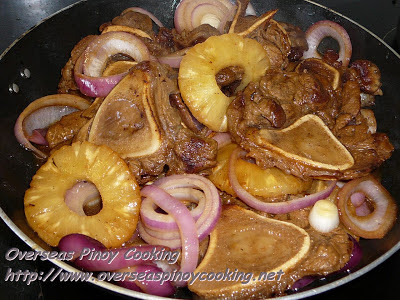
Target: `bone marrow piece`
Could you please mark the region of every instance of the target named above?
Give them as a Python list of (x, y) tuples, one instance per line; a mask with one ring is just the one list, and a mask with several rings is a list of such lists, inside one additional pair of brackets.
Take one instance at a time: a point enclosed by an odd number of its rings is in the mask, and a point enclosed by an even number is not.
[(124, 63), (123, 67), (131, 67), (130, 71), (116, 86), (102, 102), (93, 116), (92, 123), (85, 127), (80, 137), (85, 137), (86, 133), (89, 141), (95, 144), (108, 146), (119, 154), (128, 164), (139, 183), (144, 183), (153, 179), (163, 173), (197, 173), (206, 172), (216, 165), (216, 157), (217, 143), (210, 138), (205, 137), (200, 131), (194, 132), (186, 126), (179, 109), (171, 105), (170, 96), (177, 93), (176, 74), (169, 68), (153, 62), (142, 62), (132, 67)]
[[(248, 298), (271, 292), (269, 285), (276, 285), (278, 277), (283, 276), (282, 272), (286, 273), (298, 266), (307, 254), (310, 248), (310, 236), (305, 230), (293, 224), (272, 219), (262, 216), (238, 206), (228, 206), (223, 207), (222, 213), (217, 225), (211, 234), (208, 250), (203, 260), (194, 272), (204, 272), (225, 273), (227, 269), (233, 271), (237, 268), (237, 272), (252, 273), (253, 277), (246, 283), (236, 280), (207, 280), (203, 281), (197, 280), (188, 286), (190, 290), (207, 299), (222, 298), (235, 295), (235, 298)], [(281, 276), (277, 275), (274, 280), (264, 280), (257, 278), (263, 272), (276, 273), (280, 272)]]
[(349, 152), (337, 139), (319, 117), (309, 114), (298, 120), (290, 126), (281, 130), (274, 130), (262, 129), (255, 133), (254, 138), (256, 144), (263, 148), (274, 152), (286, 158), (296, 160), (310, 166), (314, 166), (318, 168), (332, 170), (344, 170), (349, 168), (354, 164), (354, 160)]
[(110, 93), (103, 102), (96, 114), (89, 135), (89, 141), (99, 145), (103, 144), (108, 146), (119, 154), (123, 158), (150, 155), (154, 153), (160, 148), (162, 141), (160, 125), (155, 116), (154, 107), (151, 103), (150, 76), (146, 73), (139, 70), (134, 70), (125, 77)]

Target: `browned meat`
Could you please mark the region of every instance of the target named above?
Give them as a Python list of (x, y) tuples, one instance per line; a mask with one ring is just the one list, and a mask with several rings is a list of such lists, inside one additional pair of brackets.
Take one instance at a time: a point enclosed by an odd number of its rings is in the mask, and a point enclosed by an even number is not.
[(223, 69), (219, 71), (215, 77), (218, 85), (223, 93), (228, 96), (228, 97), (233, 96), (236, 94), (236, 89), (240, 84), (243, 77), (244, 71), (244, 69), (238, 66), (231, 66), (233, 67), (228, 67)]
[(176, 142), (174, 147), (174, 151), (181, 165), (177, 168), (186, 173), (198, 173), (205, 170), (209, 170), (216, 165), (215, 157), (216, 153), (215, 145), (211, 139), (204, 138), (197, 135), (193, 132), (188, 129), (182, 128), (179, 132), (177, 136), (174, 138)]
[(243, 118), (242, 122), (239, 126), (248, 127), (254, 127), (259, 129), (264, 128), (280, 128), (285, 124), (286, 120), (286, 115), (281, 105), (276, 102), (273, 98), (265, 96), (258, 92), (257, 93), (257, 89), (256, 84), (250, 83), (244, 92), (246, 98), (251, 100), (246, 102), (243, 113)]
[[(285, 127), (290, 125), (301, 116), (314, 111), (321, 111), (329, 106), (330, 102), (330, 93), (325, 89), (320, 81), (312, 75), (307, 73), (298, 74), (294, 72), (272, 71), (266, 74), (260, 81), (260, 90), (262, 94), (277, 100), (284, 110), (286, 115), (286, 120)], [(330, 123), (332, 121), (326, 120)]]
[(176, 44), (175, 46), (174, 36), (172, 30), (168, 29), (169, 28), (161, 27), (163, 28), (159, 28), (158, 34), (154, 36), (153, 40), (146, 39), (142, 39), (145, 43), (149, 50), (152, 55), (156, 56), (160, 56), (167, 55), (176, 51), (177, 49)]
[[(149, 155), (134, 157), (127, 157), (126, 161), (138, 180), (138, 182), (142, 184), (150, 180), (165, 172), (168, 174), (187, 173), (202, 173), (213, 167), (216, 162), (217, 143), (213, 140), (195, 133), (184, 126), (178, 109), (172, 106), (170, 100), (170, 95), (177, 93), (176, 75), (174, 71), (165, 65), (161, 65), (153, 62), (141, 62), (130, 71), (136, 75), (129, 80), (139, 80), (144, 76), (139, 76), (140, 73), (145, 73), (146, 82), (137, 82), (136, 87), (144, 84), (149, 85), (150, 94), (146, 96), (153, 108), (153, 113), (159, 128), (162, 141), (160, 146), (157, 151)], [(112, 106), (110, 106), (109, 117), (116, 119), (112, 123), (114, 127), (113, 130), (117, 136), (119, 131), (123, 131), (123, 128), (118, 128), (119, 120), (124, 119), (124, 111), (120, 111), (118, 115), (112, 112)], [(115, 97), (115, 102), (119, 99)]]
[[(329, 80), (322, 80), (311, 72), (307, 73), (287, 72), (274, 70), (267, 73), (258, 84), (249, 84), (245, 90), (237, 96), (228, 109), (228, 128), (234, 140), (249, 152), (248, 156), (254, 158), (259, 166), (264, 168), (275, 166), (299, 177), (312, 177), (348, 179), (362, 176), (376, 168), (392, 155), (393, 148), (386, 134), (371, 132), (371, 117), (361, 113), (360, 87), (357, 80), (348, 81), (334, 91)], [(341, 143), (349, 150), (355, 161), (354, 165), (350, 169), (342, 171), (331, 171), (309, 167), (300, 161), (286, 159), (277, 153), (273, 153), (259, 147), (253, 140), (253, 134), (255, 129), (265, 128), (272, 129), (276, 127), (262, 112), (269, 106), (261, 100), (266, 98), (272, 100), (277, 104), (273, 107), (281, 107), (286, 118), (282, 127), (287, 127), (302, 116), (312, 113), (318, 115), (332, 131)]]
[(248, 38), (253, 38), (263, 45), (264, 48), (267, 52), (270, 59), (271, 67), (273, 69), (283, 69), (287, 67), (288, 63), (288, 57), (291, 48), (290, 43), (289, 36), (279, 23), (273, 20), (270, 21), (263, 26), (259, 27), (250, 34)]
[(356, 82), (350, 81), (344, 84), (342, 92), (342, 102), (341, 113), (344, 114), (348, 114), (352, 116), (354, 118), (359, 114), (361, 107), (360, 92), (360, 88), (359, 86)]
[(149, 34), (153, 34), (153, 26), (151, 18), (146, 15), (137, 12), (129, 11), (116, 17), (111, 21), (112, 25), (121, 25), (139, 29)]
[(61, 121), (57, 122), (48, 128), (46, 135), (46, 139), (48, 142), (50, 149), (55, 148), (58, 144), (64, 143), (68, 141), (72, 141), (73, 138), (82, 127), (87, 123), (89, 119), (82, 116), (82, 111), (78, 111), (73, 113), (72, 113), (61, 118)]
[(180, 33), (178, 33), (174, 28), (172, 31), (174, 36), (174, 40), (179, 49), (188, 48), (186, 47), (191, 47), (199, 43), (203, 42), (208, 38), (212, 36), (216, 36), (220, 35), (220, 32), (215, 28), (207, 24), (204, 24), (200, 26), (191, 31), (184, 30)]
[(170, 105), (178, 110), (183, 123), (192, 131), (203, 136), (207, 135), (207, 134), (209, 130), (202, 124), (196, 120), (187, 107), (182, 98), (180, 94), (171, 94), (170, 97)]
[(365, 60), (357, 60), (351, 63), (350, 67), (344, 75), (344, 79), (345, 81), (349, 80), (353, 80), (358, 82), (360, 86), (362, 92), (373, 95), (382, 95), (382, 91), (380, 88), (382, 84), (380, 80), (381, 78), (381, 74), (379, 69), (376, 65), (369, 61)]
[(81, 94), (75, 82), (74, 75), (74, 67), (77, 60), (89, 44), (95, 37), (94, 35), (90, 35), (85, 37), (80, 41), (75, 46), (71, 52), (71, 56), (70, 58), (64, 67), (61, 72), (62, 77), (61, 78), (58, 87), (58, 93), (64, 93), (75, 94), (87, 98), (87, 97)]
[(308, 45), (307, 41), (305, 37), (305, 33), (297, 26), (291, 24), (280, 22), (279, 24), (284, 28), (288, 35), (291, 43), (290, 53), (288, 55), (289, 61), (296, 61), (300, 59), (303, 55), (304, 51), (308, 51)]

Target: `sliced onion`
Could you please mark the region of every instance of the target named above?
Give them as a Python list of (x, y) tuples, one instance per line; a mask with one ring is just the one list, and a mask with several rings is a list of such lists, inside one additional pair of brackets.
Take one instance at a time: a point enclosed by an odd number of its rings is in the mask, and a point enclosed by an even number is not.
[(150, 17), (154, 23), (160, 27), (164, 27), (161, 21), (151, 13), (148, 11), (142, 8), (138, 7), (131, 7), (126, 9), (120, 14), (123, 15), (129, 12), (137, 12), (146, 15)]
[(361, 260), (363, 255), (361, 247), (357, 240), (356, 240), (350, 235), (349, 234), (349, 238), (352, 242), (353, 243), (352, 252), (349, 260), (342, 269), (337, 272), (341, 272), (343, 271), (347, 272), (350, 272), (354, 270), (357, 267)]
[(235, 170), (236, 168), (236, 161), (240, 158), (244, 157), (245, 152), (239, 148), (238, 148), (233, 151), (229, 160), (229, 170), (228, 175), (230, 183), (234, 191), (239, 198), (245, 203), (251, 207), (264, 212), (275, 214), (281, 214), (290, 212), (311, 206), (319, 200), (327, 198), (331, 194), (334, 189), (336, 185), (336, 181), (332, 181), (330, 185), (324, 190), (317, 193), (313, 194), (300, 198), (288, 201), (276, 203), (270, 203), (264, 202), (258, 199), (241, 187), (238, 181)]
[(172, 67), (173, 68), (179, 68), (180, 66), (181, 61), (183, 57), (186, 53), (191, 47), (189, 47), (175, 52), (168, 55), (162, 56), (157, 58), (160, 63), (166, 64)]
[(32, 130), (32, 134), (29, 137), (29, 141), (39, 145), (48, 146), (48, 143), (45, 137), (46, 137), (47, 129), (43, 128), (39, 129), (36, 129)]
[(47, 155), (32, 145), (29, 140), (29, 137), (32, 136), (34, 130), (47, 128), (54, 123), (60, 120), (64, 116), (78, 110), (83, 110), (89, 107), (90, 103), (86, 100), (77, 96), (66, 94), (57, 94), (43, 97), (36, 100), (29, 104), (19, 116), (14, 127), (14, 133), (19, 143), (26, 148), (32, 151), (41, 158), (46, 158)]
[(257, 14), (252, 4), (251, 5), (250, 1), (246, 9), (245, 14), (246, 16), (250, 15), (248, 16), (256, 16)]
[[(134, 272), (148, 274), (150, 279), (145, 278), (142, 280), (129, 280), (129, 278), (123, 281), (118, 281), (117, 284), (123, 287), (133, 290), (138, 291), (142, 291), (148, 294), (165, 297), (175, 294), (175, 289), (173, 285), (169, 281), (163, 282), (162, 277), (163, 271), (156, 266), (152, 265), (144, 265), (146, 264), (124, 269), (121, 269), (116, 272), (121, 273), (127, 272), (131, 273)], [(152, 280), (158, 275), (160, 279), (156, 280)]]
[(225, 25), (229, 18), (229, 10), (227, 10), (225, 6), (219, 6), (219, 2), (215, 1), (213, 4), (207, 3), (201, 4), (197, 6), (192, 10), (191, 15), (191, 23), (192, 29), (196, 28), (203, 24), (208, 24), (217, 29), (222, 33), (224, 29)]
[[(369, 239), (382, 238), (392, 227), (395, 222), (397, 213), (397, 206), (390, 194), (376, 179), (370, 175), (365, 177), (356, 179), (346, 183), (338, 193), (337, 199), (340, 219), (343, 224), (353, 233), (358, 236)], [(373, 202), (373, 211), (367, 215), (363, 212), (358, 211), (363, 215), (357, 215), (356, 207), (352, 204), (351, 197), (356, 193), (361, 193), (367, 197), (368, 201)], [(352, 198), (359, 197), (359, 195), (357, 195)], [(365, 201), (362, 205), (366, 205)]]
[(322, 40), (326, 37), (331, 37), (335, 39), (338, 43), (340, 48), (339, 53), (339, 61), (341, 61), (343, 66), (348, 66), (352, 53), (352, 45), (349, 36), (347, 32), (343, 27), (336, 23), (328, 20), (324, 20), (316, 23), (311, 26), (306, 32), (306, 38), (308, 45), (309, 49), (303, 53), (303, 59), (311, 58), (313, 57), (318, 58), (322, 58), (317, 49)]
[[(225, 26), (226, 22), (232, 20), (236, 7), (229, 0), (182, 0), (175, 11), (174, 18), (175, 29), (180, 33), (184, 30), (190, 31), (203, 24), (209, 24), (215, 27), (222, 33)], [(206, 20), (208, 19), (212, 22)]]
[(128, 56), (138, 62), (150, 60), (150, 53), (146, 46), (139, 38), (132, 34), (124, 32), (107, 32), (96, 37), (88, 46), (76, 62), (74, 69), (75, 80), (81, 92), (86, 95), (92, 97), (105, 97), (120, 80), (127, 74), (126, 72), (119, 74), (108, 76), (101, 76), (110, 57), (117, 54), (123, 54)]
[[(62, 238), (59, 243), (58, 248), (62, 251), (74, 253), (72, 261), (79, 267), (88, 271), (110, 271), (124, 273), (122, 272), (155, 273), (161, 273), (164, 271), (152, 262), (156, 261), (147, 261), (139, 259), (125, 259), (124, 255), (129, 251), (139, 251), (143, 253), (155, 250), (166, 250), (165, 247), (146, 245), (133, 247), (108, 250), (102, 243), (83, 234), (71, 234)], [(138, 280), (130, 281), (128, 276), (128, 279), (123, 281), (117, 281), (118, 284), (126, 288), (137, 291), (142, 291), (149, 294), (163, 296), (168, 296), (173, 294), (175, 290), (171, 282), (158, 280)], [(97, 259), (88, 255), (81, 259), (80, 256), (84, 250), (88, 250), (103, 254), (96, 256), (106, 258), (105, 253), (109, 252), (118, 253), (113, 260), (109, 259)]]
[[(146, 186), (141, 190), (141, 194), (143, 197), (150, 198), (162, 209), (173, 217), (178, 225), (181, 238), (182, 252), (181, 267), (180, 272), (184, 273), (187, 272), (193, 272), (197, 266), (199, 251), (199, 241), (195, 222), (186, 206), (178, 200), (173, 197), (157, 185), (153, 184), (153, 185)], [(181, 286), (187, 284), (184, 282), (175, 283)]]
[(99, 199), (100, 201), (100, 194), (98, 190), (94, 184), (90, 182), (83, 181), (79, 182), (65, 192), (65, 197), (64, 195), (66, 205), (74, 212), (81, 216), (86, 216), (83, 208), (85, 204), (92, 200)]
[(366, 216), (370, 214), (371, 212), (371, 211), (366, 202), (362, 203), (359, 207), (356, 207), (356, 215), (359, 216)]
[(319, 279), (319, 276), (315, 276), (309, 275), (307, 276), (305, 276), (298, 280), (292, 285), (291, 290), (295, 291), (296, 292), (300, 290), (314, 282), (315, 280)]
[(217, 132), (212, 138), (217, 141), (218, 145), (218, 149), (219, 149), (230, 143), (231, 143), (231, 135), (229, 133)]
[(181, 61), (183, 57), (184, 56), (180, 55), (170, 54), (172, 55), (161, 56), (163, 57), (158, 57), (158, 61), (161, 63), (166, 64), (173, 68), (179, 68), (180, 66)]
[(365, 195), (362, 193), (358, 192), (353, 194), (350, 196), (352, 204), (356, 207), (360, 207), (365, 201)]
[[(74, 252), (74, 256), (73, 263), (77, 266), (88, 271), (112, 271), (142, 264), (150, 264), (154, 262), (141, 258), (136, 259), (133, 255), (134, 252), (140, 252), (142, 253), (156, 251), (171, 251), (167, 247), (155, 245), (141, 245), (132, 247), (112, 249), (107, 249), (101, 242), (82, 234), (70, 234), (63, 237), (60, 241), (58, 247), (61, 251)], [(95, 259), (89, 255), (82, 254), (83, 249), (102, 252), (101, 258), (107, 257), (105, 253), (118, 253), (113, 260), (101, 259)], [(125, 259), (125, 254), (129, 258)]]
[[(201, 176), (193, 174), (187, 174), (185, 175), (174, 175), (158, 180), (154, 184), (178, 200), (184, 200), (198, 203), (196, 208), (190, 211), (191, 216), (195, 221), (198, 239), (202, 240), (210, 233), (215, 226), (219, 217), (221, 210), (221, 204), (218, 191), (212, 183), (207, 179)], [(176, 220), (171, 215), (167, 215), (157, 212), (157, 206), (151, 197), (143, 199), (141, 209), (141, 221), (138, 226), (139, 232), (142, 238), (148, 243), (164, 245), (173, 249), (180, 248), (182, 244), (181, 237)]]

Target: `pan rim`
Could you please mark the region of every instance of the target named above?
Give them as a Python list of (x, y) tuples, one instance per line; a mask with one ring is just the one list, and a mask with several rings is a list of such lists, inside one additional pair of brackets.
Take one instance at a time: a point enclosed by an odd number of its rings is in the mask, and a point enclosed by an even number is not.
[[(367, 273), (388, 259), (400, 249), (400, 240), (390, 249), (381, 256), (371, 262), (362, 268), (339, 279), (324, 285), (312, 289), (281, 297), (271, 298), (272, 299), (291, 300), (296, 299), (305, 298), (317, 295), (341, 286)], [(92, 276), (87, 282), (117, 293), (122, 295), (134, 297), (145, 300), (156, 299), (171, 299), (171, 298), (156, 296), (130, 290), (118, 286), (107, 282), (98, 280), (97, 278)], [(396, 51), (382, 39), (370, 30), (352, 19), (328, 7), (310, 0), (302, 0), (305, 2), (322, 8), (352, 23), (373, 37), (385, 47), (388, 49), (400, 60), (400, 54)], [(26, 244), (34, 250), (39, 251), (46, 251), (37, 244), (22, 231), (8, 216), (0, 206), (0, 217), (11, 230)], [(6, 48), (0, 55), (0, 60), (23, 38), (37, 27), (60, 13), (89, 0), (80, 0), (61, 9), (48, 16), (26, 31)], [(48, 259), (55, 265), (69, 272), (81, 272), (78, 269), (62, 261), (54, 259)]]

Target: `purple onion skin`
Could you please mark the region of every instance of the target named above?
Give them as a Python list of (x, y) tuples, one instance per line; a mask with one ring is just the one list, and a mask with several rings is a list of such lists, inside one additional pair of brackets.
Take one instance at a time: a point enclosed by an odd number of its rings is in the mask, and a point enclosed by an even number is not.
[(122, 287), (127, 288), (127, 289), (139, 292), (142, 292), (142, 290), (138, 287), (134, 281), (125, 280), (123, 281), (117, 282), (118, 285)]
[[(89, 271), (113, 271), (122, 269), (132, 267), (132, 272), (143, 273), (160, 273), (160, 280), (135, 280), (133, 281), (127, 280), (116, 282), (119, 285), (128, 289), (153, 295), (162, 296), (169, 296), (175, 293), (175, 289), (170, 281), (163, 281), (162, 278), (163, 270), (159, 268), (150, 261), (140, 260), (126, 260), (124, 256), (125, 253), (135, 247), (137, 251), (151, 251), (155, 248), (158, 250), (166, 249), (166, 247), (149, 245), (137, 246), (129, 248), (124, 248), (109, 250), (100, 242), (92, 238), (82, 234), (71, 234), (62, 238), (59, 243), (58, 247), (61, 251), (70, 252), (70, 251), (74, 252), (73, 260), (75, 265)], [(106, 260), (90, 260), (86, 256), (79, 260), (79, 257), (85, 247), (86, 248), (96, 251), (101, 252), (113, 251), (119, 253), (111, 263)]]
[[(166, 246), (144, 245), (126, 248), (113, 249), (109, 250), (101, 243), (94, 239), (82, 234), (71, 234), (62, 238), (59, 243), (59, 250), (68, 252), (72, 251), (74, 252), (73, 261), (74, 265), (82, 269), (89, 271), (112, 271), (138, 265), (145, 263), (148, 264), (153, 262), (148, 260), (138, 259), (125, 259), (125, 255), (128, 251), (132, 251), (132, 253), (128, 253), (128, 257), (132, 257), (133, 249), (137, 252), (143, 252), (147, 251), (150, 252), (154, 249), (157, 251), (161, 251), (162, 249), (169, 250)], [(108, 259), (102, 260), (91, 257), (90, 254), (79, 258), (82, 252), (85, 248), (99, 252), (109, 252), (118, 253), (111, 262)]]
[(362, 250), (358, 241), (354, 239), (351, 235), (348, 235), (353, 244), (352, 254), (351, 252), (350, 258), (343, 268), (326, 276), (311, 275), (305, 276), (294, 283), (291, 288), (291, 292), (297, 292), (317, 280), (331, 276), (347, 274), (354, 270), (361, 260), (362, 256)]
[(160, 280), (140, 280), (134, 281), (136, 285), (141, 288), (141, 290), (148, 294), (160, 296), (169, 296), (175, 294), (175, 289), (171, 282), (167, 281), (163, 282), (162, 278), (163, 272), (161, 269), (153, 265), (148, 265), (142, 264), (144, 265), (139, 265), (135, 267), (135, 271), (139, 273), (152, 273), (153, 275), (159, 273), (160, 275)]
[(94, 239), (82, 234), (70, 234), (68, 235), (63, 237), (60, 241), (58, 247), (61, 251), (70, 252), (70, 251), (74, 252), (73, 260), (74, 260), (80, 256), (82, 250), (85, 248), (95, 249), (97, 251), (105, 251), (106, 247), (100, 242)]
[(351, 253), (349, 261), (347, 262), (343, 268), (336, 272), (340, 273), (343, 272), (344, 272), (348, 273), (354, 270), (361, 260), (363, 255), (362, 250), (358, 241), (354, 239), (355, 238), (350, 235), (348, 235), (350, 240), (353, 242), (353, 246), (352, 253)]
[(319, 276), (314, 276), (308, 275), (310, 276), (305, 276), (298, 280), (292, 285), (291, 289), (294, 291), (298, 291), (303, 288), (314, 282), (316, 280), (320, 278)]

